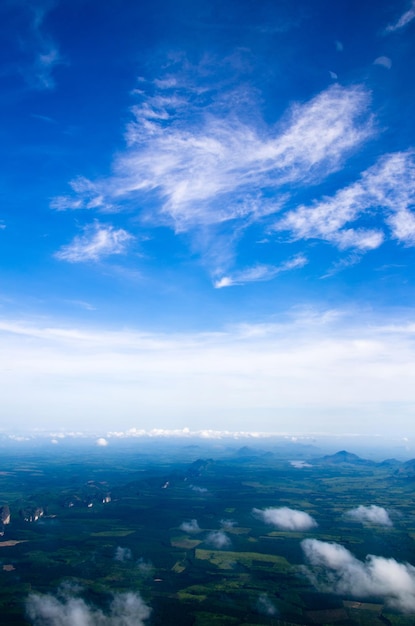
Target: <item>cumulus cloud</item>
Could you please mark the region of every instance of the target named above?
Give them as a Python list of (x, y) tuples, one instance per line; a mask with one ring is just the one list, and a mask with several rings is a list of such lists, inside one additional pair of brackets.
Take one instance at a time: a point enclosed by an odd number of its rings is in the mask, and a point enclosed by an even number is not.
[(197, 533), (201, 530), (198, 523), (196, 519), (190, 519), (192, 520), (182, 522), (182, 523), (179, 528), (185, 532), (190, 533)]
[(231, 545), (231, 541), (229, 537), (223, 531), (219, 530), (217, 531), (213, 531), (208, 534), (205, 540), (207, 543), (216, 549), (221, 549), (229, 547)]
[(363, 523), (367, 523), (380, 525), (389, 527), (393, 525), (388, 512), (385, 508), (374, 505), (366, 506), (360, 505), (353, 509), (350, 510), (345, 514), (349, 517), (355, 520)]
[(64, 246), (54, 255), (57, 259), (75, 263), (91, 261), (97, 261), (106, 256), (117, 254), (121, 254), (125, 252), (127, 243), (133, 239), (132, 235), (123, 229), (116, 229), (110, 225), (102, 225), (98, 223), (94, 223), (84, 229), (84, 234), (76, 237), (69, 245)]
[(267, 594), (264, 593), (259, 596), (257, 604), (257, 609), (259, 613), (272, 617), (277, 615), (278, 612), (274, 604), (270, 599)]
[(208, 491), (207, 488), (202, 487), (193, 485), (191, 485), (190, 488), (193, 491), (197, 493), (205, 493)]
[(407, 563), (400, 563), (393, 559), (389, 559), (372, 555), (368, 555), (364, 561), (360, 561), (350, 552), (340, 544), (323, 542), (315, 539), (306, 539), (301, 542), (302, 549), (311, 567), (304, 570), (313, 584), (321, 591), (334, 593), (342, 595), (351, 595), (357, 598), (378, 597), (390, 606), (404, 612), (415, 612), (415, 567)]
[(104, 438), (101, 437), (96, 440), (96, 445), (100, 447), (106, 447), (108, 444), (108, 440)]
[(151, 611), (141, 598), (139, 594), (130, 592), (115, 594), (107, 614), (95, 607), (89, 605), (81, 598), (70, 594), (65, 590), (61, 590), (57, 596), (50, 594), (31, 594), (28, 598), (26, 604), (27, 615), (34, 626), (143, 626), (150, 615)]
[(282, 530), (299, 531), (306, 531), (316, 527), (317, 523), (308, 513), (286, 507), (274, 508), (270, 507), (263, 510), (253, 508), (253, 514), (264, 522), (273, 525)]
[(384, 33), (390, 33), (394, 32), (403, 28), (415, 19), (415, 0), (412, 0), (410, 7), (407, 11), (404, 12), (396, 22), (387, 26)]
[(221, 519), (220, 522), (221, 526), (226, 530), (232, 529), (233, 528), (239, 524), (234, 520), (230, 519)]
[(116, 549), (114, 559), (117, 561), (123, 562), (128, 561), (132, 559), (132, 554), (131, 549), (124, 547), (118, 546)]
[(144, 558), (140, 557), (138, 560), (136, 564), (138, 571), (142, 577), (146, 578), (152, 576), (154, 571), (154, 567), (152, 563), (150, 561), (146, 561)]

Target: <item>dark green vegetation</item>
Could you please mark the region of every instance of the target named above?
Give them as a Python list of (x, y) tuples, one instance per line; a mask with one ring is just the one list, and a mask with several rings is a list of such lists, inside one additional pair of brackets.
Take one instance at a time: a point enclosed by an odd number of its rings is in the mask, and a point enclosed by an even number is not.
[[(143, 453), (128, 449), (116, 452), (108, 448), (81, 451), (29, 452), (20, 455), (3, 450), (0, 465), (0, 505), (9, 505), (11, 520), (0, 539), (0, 623), (27, 625), (24, 602), (30, 592), (54, 594), (65, 580), (82, 586), (82, 597), (95, 606), (107, 607), (114, 592), (137, 591), (152, 608), (149, 624), (168, 626), (254, 625), (267, 624), (407, 625), (415, 623), (415, 617), (390, 608), (381, 597), (357, 597), (317, 591), (302, 571), (305, 561), (300, 541), (308, 537), (341, 544), (363, 562), (368, 553), (415, 564), (415, 536), (414, 479), (409, 464), (364, 462), (345, 456), (320, 458), (310, 466), (296, 468), (276, 453), (230, 452), (220, 455), (191, 445), (176, 452)], [(266, 524), (252, 514), (252, 508), (288, 507), (309, 513), (319, 524), (307, 532), (282, 530)], [(346, 517), (345, 512), (361, 504), (382, 506), (392, 512), (393, 528), (363, 524)], [(218, 547), (208, 534), (222, 528), (231, 542)], [(183, 521), (198, 520), (194, 530), (181, 530)]]

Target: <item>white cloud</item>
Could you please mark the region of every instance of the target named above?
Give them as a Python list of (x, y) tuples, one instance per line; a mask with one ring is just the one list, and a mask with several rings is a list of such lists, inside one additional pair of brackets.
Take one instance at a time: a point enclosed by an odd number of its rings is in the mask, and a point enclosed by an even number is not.
[(190, 488), (193, 491), (197, 493), (207, 493), (208, 490), (205, 488), (199, 486), (191, 485)]
[(378, 525), (391, 527), (393, 524), (389, 516), (388, 512), (385, 508), (374, 505), (367, 506), (359, 505), (359, 506), (347, 512), (346, 515), (351, 518), (357, 521), (364, 523), (376, 524)]
[(238, 524), (235, 520), (229, 519), (224, 519), (220, 520), (221, 527), (225, 529), (225, 530), (229, 530), (237, 526)]
[(389, 216), (388, 223), (391, 228), (393, 235), (398, 241), (402, 241), (408, 245), (415, 245), (415, 216), (413, 212), (404, 207)]
[(35, 63), (34, 70), (37, 86), (41, 88), (48, 89), (54, 88), (55, 84), (52, 74), (54, 67), (63, 63), (62, 59), (58, 50), (53, 44), (49, 44), (44, 50), (37, 55)]
[[(262, 117), (258, 94), (236, 79), (234, 72), (228, 81), (220, 79), (217, 59), (202, 60), (199, 67), (193, 67), (183, 56), (177, 55), (173, 60), (167, 61), (164, 75), (150, 83), (142, 79), (135, 95), (139, 101), (131, 110), (132, 119), (125, 131), (126, 147), (115, 156), (111, 176), (93, 181), (81, 176), (70, 182), (71, 192), (53, 199), (50, 206), (58, 211), (86, 209), (101, 213), (127, 209), (137, 213), (146, 225), (167, 225), (177, 233), (190, 231), (192, 248), (201, 255), (217, 288), (259, 280), (269, 280), (285, 269), (269, 264), (254, 263), (252, 267), (234, 275), (231, 270), (236, 252), (236, 242), (253, 223), (282, 211), (296, 188), (318, 184), (343, 166), (346, 159), (377, 133), (370, 110), (370, 92), (360, 84), (344, 87), (336, 83), (307, 101), (292, 104), (275, 124), (266, 124)], [(380, 244), (382, 234), (375, 229), (358, 231), (339, 235), (339, 246), (344, 248), (353, 245), (360, 249), (372, 249)], [(75, 253), (67, 245), (58, 254), (58, 258), (77, 259), (79, 241), (74, 241)]]
[(137, 562), (136, 564), (139, 574), (145, 578), (147, 578), (153, 575), (154, 571), (154, 567), (152, 563), (150, 561), (146, 561), (141, 557)]
[(215, 281), (213, 286), (216, 288), (222, 288), (237, 285), (242, 285), (248, 282), (267, 281), (272, 279), (282, 272), (304, 267), (308, 262), (305, 256), (301, 254), (299, 254), (278, 266), (262, 265), (258, 265), (235, 273), (231, 276), (225, 276)]
[(272, 617), (277, 615), (278, 613), (274, 603), (270, 599), (267, 594), (264, 593), (259, 596), (257, 604), (257, 609), (259, 613)]
[(96, 442), (96, 445), (100, 447), (104, 447), (108, 445), (108, 443), (107, 439), (103, 438), (98, 438)]
[(205, 540), (211, 546), (216, 549), (221, 549), (229, 547), (231, 544), (231, 540), (223, 531), (219, 530), (217, 531), (213, 531), (208, 534)]
[(26, 32), (20, 31), (20, 44), (22, 50), (30, 60), (27, 64), (22, 66), (21, 70), (27, 83), (34, 88), (39, 89), (53, 89), (55, 85), (53, 74), (54, 69), (65, 62), (60, 55), (58, 47), (46, 31), (44, 25), (46, 16), (52, 7), (53, 3), (35, 2), (23, 3), (22, 11), (27, 11), (26, 19), (28, 19), (27, 28)]
[(103, 213), (107, 210), (110, 212), (115, 209), (113, 202), (107, 205), (100, 189), (99, 183), (95, 183), (84, 177), (80, 176), (73, 180), (69, 183), (75, 195), (58, 196), (52, 199), (50, 203), (51, 208), (58, 211), (86, 209), (94, 209), (99, 208)]
[(392, 232), (392, 237), (408, 245), (414, 243), (415, 227), (415, 219), (409, 208), (415, 204), (415, 156), (412, 150), (385, 155), (373, 166), (361, 174), (360, 180), (338, 191), (335, 195), (316, 202), (309, 206), (302, 205), (284, 215), (274, 226), (277, 231), (289, 231), (293, 239), (323, 239), (335, 245), (341, 249), (352, 248), (362, 251), (374, 249), (380, 246), (386, 235), (378, 227), (368, 228), (344, 228), (348, 224), (355, 222), (363, 215), (370, 219), (372, 215), (379, 221), (379, 210), (383, 210), (385, 220)]
[(410, 8), (402, 14), (400, 18), (393, 24), (388, 25), (385, 30), (385, 33), (389, 33), (394, 32), (403, 28), (408, 24), (415, 19), (415, 0), (412, 0)]
[(14, 428), (26, 423), (31, 406), (39, 426), (55, 432), (95, 429), (99, 415), (100, 431), (96, 436), (109, 436), (191, 437), (195, 433), (204, 439), (214, 439), (236, 431), (240, 437), (257, 437), (262, 432), (361, 432), (363, 419), (368, 432), (407, 435), (413, 431), (413, 381), (415, 377), (415, 332), (411, 313), (389, 312), (386, 320), (367, 315), (364, 310), (336, 311), (301, 309), (274, 320), (217, 328), (209, 333), (184, 332), (172, 334), (129, 329), (122, 330), (78, 328), (42, 319), (21, 320), (0, 318), (0, 348), (6, 367), (2, 373), (2, 404)]
[(105, 256), (125, 253), (127, 243), (134, 239), (132, 235), (123, 229), (116, 229), (110, 225), (102, 225), (98, 223), (94, 223), (84, 229), (84, 234), (80, 236), (75, 237), (71, 244), (64, 246), (55, 255), (56, 258), (73, 263), (92, 261), (98, 261)]
[(118, 546), (116, 549), (114, 559), (121, 562), (130, 561), (132, 558), (132, 554), (131, 549), (124, 547)]
[(145, 604), (139, 594), (130, 592), (115, 594), (113, 601), (107, 614), (95, 607), (89, 605), (81, 598), (62, 591), (57, 597), (50, 594), (32, 594), (27, 598), (26, 607), (28, 617), (35, 626), (143, 626), (149, 617), (151, 612), (150, 608)]
[(282, 507), (276, 508), (270, 507), (263, 510), (253, 508), (253, 514), (257, 517), (261, 519), (266, 523), (273, 525), (282, 530), (297, 531), (306, 531), (316, 527), (317, 523), (308, 513), (286, 507)]
[(180, 526), (178, 527), (183, 531), (189, 533), (197, 533), (201, 531), (201, 530), (198, 523), (196, 519), (192, 519), (187, 521), (182, 522)]
[(326, 592), (331, 592), (342, 595), (351, 595), (357, 598), (376, 597), (381, 598), (390, 606), (404, 612), (415, 612), (415, 567), (407, 563), (400, 563), (393, 559), (389, 559), (368, 554), (364, 562), (358, 560), (345, 548), (339, 544), (323, 542), (315, 539), (306, 539), (301, 542), (303, 550), (311, 568), (305, 570), (310, 579), (317, 588)]
[[(196, 87), (172, 81), (162, 87), (162, 92), (143, 97), (143, 102), (132, 109), (134, 119), (128, 127), (126, 135), (128, 148), (115, 159), (113, 177), (95, 182), (81, 178), (71, 183), (74, 194), (57, 198), (51, 203), (54, 208), (87, 208), (92, 202), (97, 209), (146, 197), (150, 193), (157, 197), (160, 210), (145, 217), (154, 221), (165, 220), (178, 231), (235, 219), (258, 217), (279, 210), (280, 205), (271, 203), (264, 192), (270, 189), (280, 189), (287, 183), (317, 182), (340, 167), (346, 156), (357, 149), (374, 131), (368, 114), (369, 94), (364, 88), (357, 86), (345, 88), (336, 84), (307, 102), (292, 106), (278, 126), (265, 128), (259, 117), (258, 106), (249, 93), (226, 92), (220, 85), (208, 85), (209, 99), (195, 98)], [(251, 111), (249, 123), (246, 114), (247, 109)]]
[(392, 65), (392, 62), (390, 58), (385, 56), (379, 56), (381, 57), (377, 57), (374, 62), (375, 65), (379, 65), (384, 67), (387, 69), (391, 69)]

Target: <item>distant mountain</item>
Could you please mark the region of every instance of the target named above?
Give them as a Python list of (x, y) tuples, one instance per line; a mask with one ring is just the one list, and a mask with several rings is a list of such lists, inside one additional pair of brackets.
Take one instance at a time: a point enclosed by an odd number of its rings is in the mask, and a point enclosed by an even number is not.
[(270, 451), (266, 451), (262, 449), (258, 449), (247, 446), (244, 446), (232, 452), (231, 457), (233, 462), (242, 463), (257, 461), (272, 461), (275, 457), (275, 453)]
[(415, 478), (415, 459), (411, 459), (411, 460), (405, 462), (400, 465), (396, 470), (393, 475), (397, 477), (404, 478)]
[(383, 467), (392, 469), (396, 469), (402, 465), (402, 462), (394, 458), (389, 458), (391, 459), (386, 459), (377, 465), (380, 467)]
[(200, 458), (195, 461), (191, 463), (186, 472), (186, 477), (195, 477), (199, 476), (206, 471), (209, 466), (214, 463), (213, 459), (202, 459)]
[(363, 459), (357, 455), (349, 452), (345, 450), (343, 450), (331, 455), (327, 455), (312, 460), (312, 464), (329, 465), (345, 465), (372, 466), (377, 465), (374, 461)]
[(251, 457), (255, 458), (264, 454), (263, 452), (251, 447), (247, 446), (244, 446), (235, 451), (235, 455), (238, 457)]

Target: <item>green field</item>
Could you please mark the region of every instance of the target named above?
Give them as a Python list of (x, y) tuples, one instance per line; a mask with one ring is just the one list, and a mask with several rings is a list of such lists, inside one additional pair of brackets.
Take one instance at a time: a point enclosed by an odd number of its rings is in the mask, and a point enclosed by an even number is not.
[[(5, 624), (30, 625), (24, 606), (29, 593), (56, 594), (63, 584), (75, 585), (89, 606), (108, 608), (113, 593), (137, 592), (152, 609), (148, 624), (191, 626), (219, 624), (273, 624), (358, 626), (371, 624), (414, 625), (415, 616), (386, 597), (325, 589), (306, 573), (307, 562), (300, 543), (306, 538), (343, 546), (363, 563), (369, 554), (415, 565), (415, 539), (414, 479), (401, 477), (381, 466), (315, 466), (297, 469), (276, 454), (271, 458), (243, 460), (230, 456), (198, 457), (199, 449), (184, 459), (178, 454), (140, 455), (132, 453), (101, 456), (78, 453), (75, 459), (68, 454), (61, 458), (36, 455), (24, 460), (4, 455), (0, 468), (1, 502), (10, 506), (11, 518), (0, 541), (0, 611)], [(318, 525), (304, 530), (289, 530), (266, 522), (256, 512), (282, 507), (312, 515)], [(361, 504), (374, 504), (391, 512), (394, 526), (360, 523), (344, 514)], [(24, 519), (39, 508), (43, 513), (35, 522)], [(312, 571), (318, 581), (322, 568)]]

